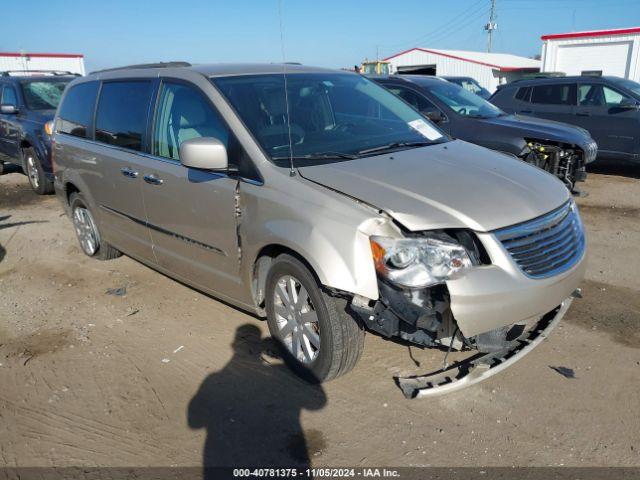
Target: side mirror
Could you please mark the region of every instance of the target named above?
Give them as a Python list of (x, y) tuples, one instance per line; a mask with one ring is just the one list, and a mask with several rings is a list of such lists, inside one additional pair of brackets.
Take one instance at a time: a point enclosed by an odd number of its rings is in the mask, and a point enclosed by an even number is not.
[(618, 108), (625, 109), (639, 109), (640, 107), (640, 103), (634, 100), (629, 98), (624, 98), (618, 106)]
[(1, 105), (0, 106), (0, 113), (5, 114), (14, 114), (18, 113), (18, 108), (14, 105), (7, 104), (3, 104)]
[(443, 121), (444, 117), (440, 111), (436, 110), (431, 110), (427, 111), (422, 111), (421, 113), (430, 120), (435, 123), (439, 123)]
[(187, 167), (210, 170), (226, 170), (228, 167), (228, 160), (226, 148), (222, 142), (216, 138), (210, 137), (201, 137), (187, 140), (180, 145), (179, 152), (179, 156), (181, 164)]

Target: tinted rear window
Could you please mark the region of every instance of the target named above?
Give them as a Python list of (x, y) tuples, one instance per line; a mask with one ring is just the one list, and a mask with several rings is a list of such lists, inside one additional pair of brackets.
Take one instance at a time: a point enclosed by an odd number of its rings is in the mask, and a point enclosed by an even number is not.
[(576, 91), (577, 89), (575, 84), (548, 84), (546, 85), (534, 86), (531, 97), (531, 102), (541, 104), (564, 105), (575, 105), (576, 101)]
[(532, 87), (522, 87), (520, 88), (519, 88), (515, 96), (516, 99), (523, 101), (528, 102), (530, 98), (531, 88)]
[(134, 150), (141, 151), (143, 147), (143, 139), (146, 129), (152, 86), (150, 81), (128, 81), (126, 82), (104, 82), (101, 90), (96, 119), (96, 140), (102, 142)]
[(98, 82), (87, 82), (71, 87), (67, 93), (61, 106), (59, 111), (57, 129), (58, 132), (80, 137), (87, 138), (89, 135), (98, 88)]

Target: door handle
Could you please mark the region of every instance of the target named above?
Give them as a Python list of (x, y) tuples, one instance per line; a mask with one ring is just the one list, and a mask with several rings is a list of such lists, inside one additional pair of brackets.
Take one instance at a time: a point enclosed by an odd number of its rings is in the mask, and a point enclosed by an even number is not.
[(531, 110), (521, 110), (520, 113), (525, 114), (533, 114), (533, 111)]
[(131, 178), (137, 178), (138, 176), (138, 172), (133, 170), (128, 167), (126, 167), (121, 169), (121, 173), (125, 176)]
[(146, 175), (143, 177), (145, 182), (146, 182), (153, 185), (161, 185), (163, 182), (163, 180), (159, 178), (152, 174), (150, 175)]

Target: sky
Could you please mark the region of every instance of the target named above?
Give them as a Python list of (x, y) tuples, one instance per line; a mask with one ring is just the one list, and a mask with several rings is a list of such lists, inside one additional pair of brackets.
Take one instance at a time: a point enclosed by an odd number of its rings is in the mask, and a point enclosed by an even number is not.
[[(152, 1), (120, 0), (83, 1), (69, 0), (23, 0), (4, 3), (0, 52), (44, 52), (84, 54), (87, 71), (136, 63), (179, 60), (195, 63), (236, 62), (279, 62), (284, 60), (325, 67), (351, 67), (365, 59), (382, 58), (413, 47), (486, 51), (487, 37), (483, 27), (488, 21), (491, 0), (225, 0)], [(640, 0), (496, 0), (498, 30), (494, 34), (493, 51), (528, 56), (539, 54), (541, 49), (540, 35), (573, 31), (640, 26)], [(10, 18), (23, 20), (8, 22)]]

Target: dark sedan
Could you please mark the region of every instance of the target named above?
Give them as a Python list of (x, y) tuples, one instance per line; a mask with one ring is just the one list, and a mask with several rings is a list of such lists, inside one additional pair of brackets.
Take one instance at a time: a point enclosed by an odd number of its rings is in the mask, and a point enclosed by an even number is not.
[(457, 85), (436, 77), (420, 76), (387, 76), (371, 78), (403, 99), (434, 122), (443, 130), (454, 137), (511, 155), (548, 171), (562, 180), (570, 190), (574, 191), (576, 181), (583, 181), (586, 177), (585, 165), (595, 159), (597, 151), (597, 145), (586, 130), (562, 123), (508, 114), (476, 95)]

